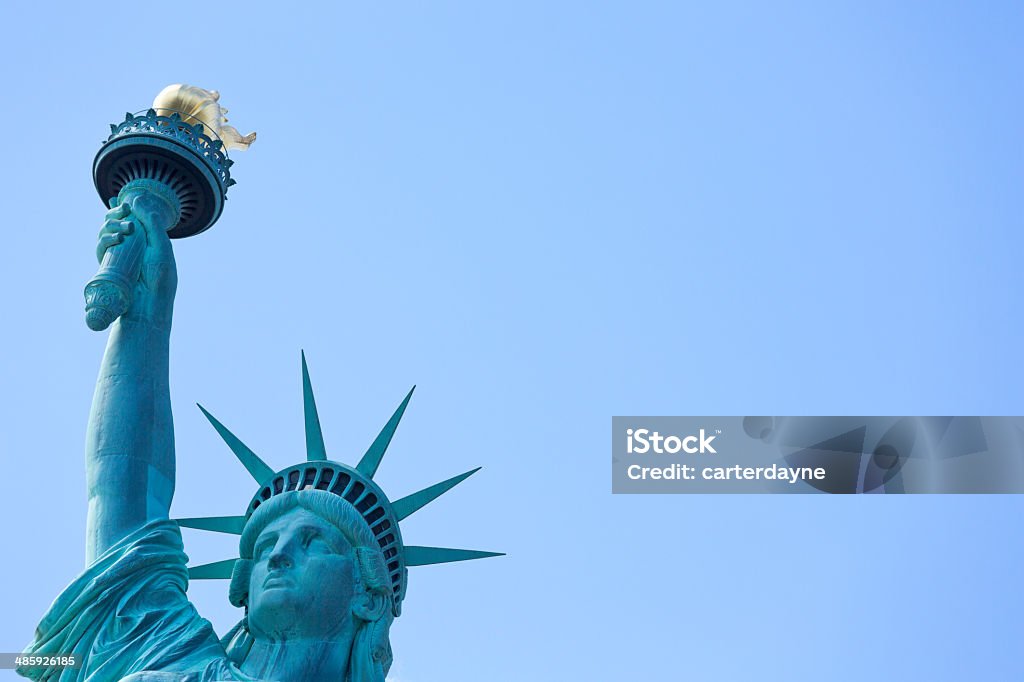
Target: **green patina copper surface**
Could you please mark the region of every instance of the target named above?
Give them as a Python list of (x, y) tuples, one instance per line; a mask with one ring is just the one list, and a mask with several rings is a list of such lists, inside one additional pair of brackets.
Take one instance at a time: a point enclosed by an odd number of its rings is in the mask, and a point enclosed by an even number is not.
[[(408, 581), (407, 567), (495, 556), (492, 552), (404, 545), (398, 523), (473, 474), (475, 469), (391, 502), (373, 479), (412, 395), (411, 390), (356, 465), (329, 460), (304, 354), (301, 361), (307, 460), (276, 471), (205, 409), (200, 408), (258, 486), (244, 513), (234, 516), (171, 520), (168, 515), (175, 487), (175, 450), (169, 389), (168, 352), (177, 275), (170, 239), (186, 217), (194, 220), (198, 191), (184, 197), (179, 183), (158, 167), (141, 167), (137, 176), (96, 179), (100, 194), (117, 185), (96, 249), (102, 268), (86, 290), (89, 327), (110, 330), (88, 422), (86, 456), (88, 506), (85, 570), (61, 593), (41, 620), (26, 653), (76, 653), (83, 665), (76, 668), (22, 668), (17, 672), (32, 679), (89, 682), (192, 682), (224, 680), (383, 682), (392, 659), (388, 630), (400, 612)], [(198, 162), (212, 194), (222, 197), (230, 183), (223, 146), (199, 139), (203, 127), (186, 125), (175, 115), (157, 121), (151, 110), (141, 121), (129, 115), (106, 142), (123, 146), (125, 136), (143, 134), (167, 151), (167, 133), (211, 145), (211, 156)], [(241, 610), (239, 623), (221, 638), (185, 597), (189, 579), (230, 579), (227, 598)], [(189, 568), (182, 544), (180, 526), (240, 535), (237, 557)], [(194, 224), (188, 229), (207, 229), (221, 209), (207, 206), (209, 224)]]

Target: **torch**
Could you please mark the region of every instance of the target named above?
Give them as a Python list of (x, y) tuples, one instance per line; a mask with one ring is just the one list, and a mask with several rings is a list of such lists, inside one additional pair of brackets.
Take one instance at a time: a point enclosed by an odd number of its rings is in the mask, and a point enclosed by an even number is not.
[[(164, 88), (147, 111), (127, 114), (121, 123), (111, 124), (111, 133), (98, 152), (93, 163), (93, 181), (102, 201), (111, 209), (127, 203), (130, 208), (141, 196), (148, 195), (168, 205), (167, 224), (149, 226), (165, 230), (170, 238), (190, 237), (208, 229), (220, 218), (228, 190), (235, 182), (229, 171), (233, 163), (227, 153), (229, 148), (246, 149), (255, 138), (255, 132), (242, 137), (235, 128), (226, 125), (226, 110), (219, 106), (219, 93), (188, 85), (175, 84)], [(144, 230), (137, 229), (120, 243), (106, 250), (97, 273), (85, 287), (86, 321), (89, 328), (96, 331), (104, 330), (130, 307), (134, 284), (138, 280), (145, 243)], [(124, 220), (139, 220), (130, 213)]]

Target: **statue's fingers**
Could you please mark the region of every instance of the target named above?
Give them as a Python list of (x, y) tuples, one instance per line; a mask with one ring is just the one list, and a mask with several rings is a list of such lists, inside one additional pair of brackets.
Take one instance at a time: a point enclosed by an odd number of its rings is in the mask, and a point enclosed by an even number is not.
[(108, 234), (119, 231), (119, 228), (118, 228), (120, 221), (112, 220), (107, 220), (101, 227), (97, 235), (97, 240)]
[(107, 220), (103, 225), (97, 238), (101, 238), (106, 235), (113, 234), (130, 235), (134, 230), (134, 221)]
[(106, 219), (109, 220), (114, 219), (119, 220), (125, 218), (130, 213), (131, 209), (130, 205), (127, 203), (122, 203), (122, 204), (110, 210), (106, 213)]
[(122, 242), (124, 237), (121, 233), (112, 233), (110, 234), (101, 235), (101, 236), (97, 244), (96, 250), (97, 260), (102, 262), (106, 250)]

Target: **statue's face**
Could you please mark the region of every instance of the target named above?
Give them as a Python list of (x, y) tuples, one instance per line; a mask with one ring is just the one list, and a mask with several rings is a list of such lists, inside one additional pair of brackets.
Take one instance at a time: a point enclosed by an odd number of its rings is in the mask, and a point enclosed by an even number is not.
[(334, 526), (307, 509), (296, 508), (274, 520), (258, 536), (254, 546), (254, 563), (249, 586), (249, 627), (254, 636), (323, 639), (338, 635), (352, 619), (352, 600), (354, 592), (354, 551), (344, 535)]

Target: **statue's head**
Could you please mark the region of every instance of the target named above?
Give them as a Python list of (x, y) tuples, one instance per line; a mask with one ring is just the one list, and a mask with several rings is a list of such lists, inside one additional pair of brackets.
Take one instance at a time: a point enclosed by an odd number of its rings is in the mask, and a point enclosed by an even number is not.
[(260, 506), (245, 524), (240, 543), (240, 558), (235, 564), (229, 595), (232, 604), (246, 608), (245, 628), (252, 638), (273, 641), (300, 639), (337, 642), (341, 646), (351, 646), (349, 658), (353, 679), (383, 679), (393, 659), (388, 634), (393, 617), (392, 584), (382, 551), (362, 516), (344, 498), (316, 489), (282, 493)]
[(303, 640), (349, 646), (347, 682), (383, 682), (392, 659), (388, 628), (400, 614), (408, 580), (408, 567), (468, 560), (500, 555), (494, 552), (404, 545), (399, 523), (477, 471), (471, 470), (391, 502), (374, 478), (412, 394), (411, 390), (354, 467), (328, 459), (306, 365), (303, 357), (303, 386), (307, 459), (276, 472), (204, 409), (204, 414), (260, 486), (243, 516), (178, 519), (181, 526), (241, 534), (239, 559), (189, 568), (190, 579), (231, 577), (229, 600), (246, 611), (243, 619), (222, 641), (231, 661), (242, 664), (255, 641), (277, 642)]

